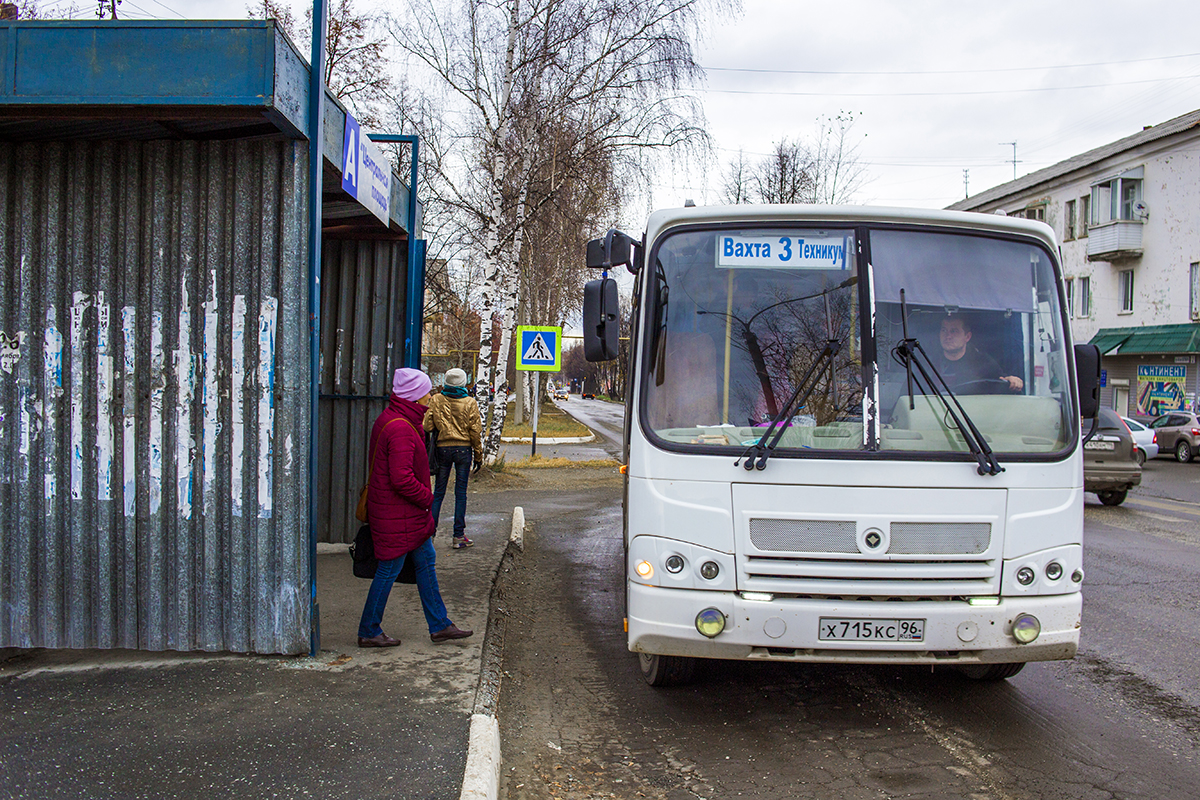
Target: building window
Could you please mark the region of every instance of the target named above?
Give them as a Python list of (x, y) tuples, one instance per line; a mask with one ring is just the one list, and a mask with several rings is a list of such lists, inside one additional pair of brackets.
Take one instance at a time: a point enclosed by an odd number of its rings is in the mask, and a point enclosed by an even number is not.
[(1090, 197), (1086, 196), (1080, 198), (1079, 203), (1078, 228), (1078, 238), (1086, 238), (1088, 235)]
[(1090, 277), (1079, 277), (1077, 290), (1079, 303), (1078, 308), (1078, 316), (1084, 318), (1090, 317)]
[(1017, 210), (1009, 213), (1008, 217), (1023, 218), (1045, 222), (1045, 205), (1038, 205)]
[(1134, 279), (1133, 270), (1123, 270), (1119, 272), (1120, 294), (1120, 298), (1121, 304), (1120, 309), (1121, 313), (1129, 313), (1133, 311), (1134, 297)]
[(1066, 308), (1068, 317), (1072, 317), (1075, 316), (1075, 309), (1073, 297), (1074, 282), (1074, 278), (1066, 278), (1065, 281)]
[(1195, 262), (1190, 265), (1189, 286), (1189, 318), (1193, 320), (1200, 319), (1200, 262)]
[(1065, 203), (1064, 226), (1064, 241), (1069, 241), (1075, 238), (1076, 200), (1069, 200)]
[(1133, 221), (1139, 219), (1136, 210), (1137, 203), (1142, 200), (1142, 167), (1115, 178), (1093, 185), (1091, 197), (1091, 222), (1094, 226), (1112, 221)]

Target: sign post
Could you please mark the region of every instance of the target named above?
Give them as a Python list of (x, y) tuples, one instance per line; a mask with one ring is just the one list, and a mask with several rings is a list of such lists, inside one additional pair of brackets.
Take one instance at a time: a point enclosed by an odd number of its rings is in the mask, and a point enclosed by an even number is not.
[(534, 371), (534, 395), (532, 423), (531, 456), (536, 454), (536, 445), (537, 431), (540, 408), (540, 372), (557, 372), (561, 370), (561, 327), (543, 326), (518, 326), (517, 331), (517, 349), (516, 370)]

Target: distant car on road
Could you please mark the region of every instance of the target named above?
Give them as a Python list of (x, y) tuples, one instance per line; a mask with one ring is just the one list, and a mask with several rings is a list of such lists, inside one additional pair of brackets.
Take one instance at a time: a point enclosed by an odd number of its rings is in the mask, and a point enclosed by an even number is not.
[(1194, 412), (1174, 411), (1160, 416), (1148, 423), (1148, 427), (1156, 432), (1159, 447), (1162, 452), (1173, 453), (1177, 461), (1184, 463), (1191, 461), (1197, 454), (1200, 446), (1200, 420)]
[(564, 389), (559, 389), (554, 394), (554, 399), (559, 400), (565, 401), (569, 400), (569, 393)]
[(1102, 408), (1099, 415), (1099, 428), (1095, 436), (1084, 444), (1084, 491), (1095, 492), (1103, 504), (1113, 506), (1123, 504), (1129, 490), (1141, 483), (1141, 468), (1132, 434), (1120, 416), (1110, 409)]
[(595, 397), (594, 393), (586, 392), (581, 393), (581, 399), (594, 399)]
[(1152, 459), (1158, 456), (1159, 452), (1156, 432), (1145, 425), (1128, 417), (1121, 416), (1121, 419), (1125, 422), (1131, 433), (1137, 448), (1137, 458), (1139, 465), (1144, 465), (1147, 459)]

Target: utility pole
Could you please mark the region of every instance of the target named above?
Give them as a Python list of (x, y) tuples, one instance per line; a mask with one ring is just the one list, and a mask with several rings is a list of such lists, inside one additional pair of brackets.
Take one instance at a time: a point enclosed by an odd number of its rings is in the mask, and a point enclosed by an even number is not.
[(1022, 163), (1017, 160), (1017, 141), (1009, 142), (998, 143), (1001, 145), (1013, 147), (1013, 156), (1012, 160), (1013, 170), (1013, 179), (1015, 180), (1017, 176), (1017, 163)]
[(964, 193), (964, 199), (969, 198), (969, 169), (963, 169)]

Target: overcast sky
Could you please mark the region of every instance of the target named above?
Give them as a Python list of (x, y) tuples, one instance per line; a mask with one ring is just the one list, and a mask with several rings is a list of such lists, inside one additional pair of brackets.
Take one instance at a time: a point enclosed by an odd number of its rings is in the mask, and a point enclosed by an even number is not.
[[(724, 166), (741, 148), (750, 158), (767, 153), (782, 136), (812, 138), (819, 116), (853, 111), (859, 158), (869, 177), (855, 201), (883, 205), (943, 207), (964, 197), (964, 169), (972, 195), (1013, 178), (1013, 145), (1016, 141), (1016, 175), (1028, 173), (1200, 107), (1200, 3), (1195, 0), (1062, 0), (1052, 3), (985, 3), (974, 0), (835, 0), (831, 2), (744, 0), (743, 13), (712, 24), (698, 56), (708, 73), (701, 95), (719, 161), (706, 169), (666, 167), (655, 176), (653, 207), (716, 201)], [(243, 18), (247, 2), (228, 0), (122, 0), (122, 12), (127, 18)], [(395, 14), (403, 2), (386, 5)]]

